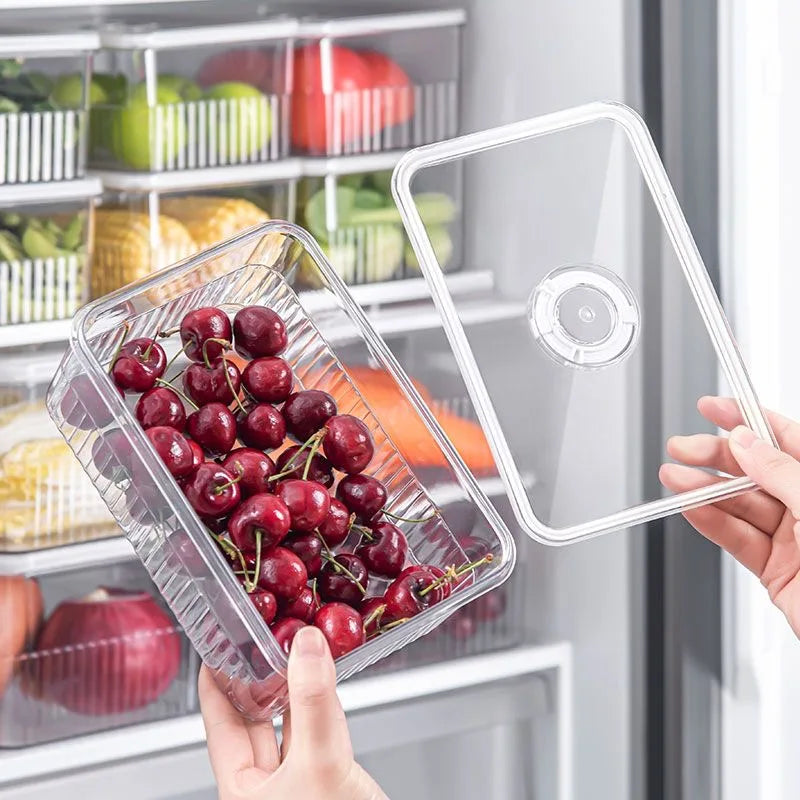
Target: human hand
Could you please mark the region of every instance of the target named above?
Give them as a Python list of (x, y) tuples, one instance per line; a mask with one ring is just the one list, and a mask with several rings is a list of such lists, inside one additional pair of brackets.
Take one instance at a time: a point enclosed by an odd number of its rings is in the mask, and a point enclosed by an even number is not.
[(698, 403), (699, 412), (716, 426), (731, 432), (729, 440), (709, 434), (671, 437), (667, 445), (668, 455), (683, 464), (663, 464), (660, 471), (661, 482), (671, 490), (680, 493), (724, 480), (698, 468), (712, 469), (734, 476), (748, 475), (761, 489), (686, 512), (684, 516), (699, 532), (728, 552), (760, 578), (774, 604), (783, 612), (795, 634), (800, 636), (800, 494), (800, 424), (773, 412), (767, 414), (781, 450), (758, 438), (747, 428), (742, 426), (742, 418), (735, 400), (726, 398), (704, 397)]
[(272, 722), (253, 723), (246, 720), (233, 708), (205, 666), (200, 672), (199, 695), (211, 764), (218, 786), (220, 800), (388, 800), (377, 784), (354, 760), (346, 719), (336, 694), (334, 663), (324, 636), (316, 627), (308, 626), (298, 632), (293, 642), (288, 665), (288, 682), (290, 709), (283, 717), (283, 739), (279, 748)]

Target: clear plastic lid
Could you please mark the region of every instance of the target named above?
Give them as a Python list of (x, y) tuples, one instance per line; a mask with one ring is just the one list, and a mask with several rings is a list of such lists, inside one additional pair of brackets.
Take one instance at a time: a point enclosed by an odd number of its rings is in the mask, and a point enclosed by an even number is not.
[[(641, 457), (644, 444), (656, 446), (646, 428), (649, 374), (662, 368), (662, 354), (671, 359), (663, 331), (669, 323), (693, 334), (692, 345), (717, 355), (701, 382), (705, 393), (717, 393), (721, 377), (739, 403), (745, 422), (761, 436), (773, 438), (729, 329), (712, 284), (645, 125), (634, 111), (622, 105), (598, 103), (414, 149), (399, 160), (392, 188), (423, 273), (428, 282), (459, 367), (492, 448), (519, 523), (534, 539), (553, 544), (567, 543), (642, 523), (752, 489), (746, 478), (709, 477), (709, 486), (674, 494), (661, 487), (657, 475), (660, 462), (669, 460), (662, 443), (661, 459)], [(496, 290), (509, 312), (505, 321), (477, 325), (460, 315), (436, 258), (436, 220), (422, 219), (411, 186), (420, 173), (465, 160), (466, 180), (480, 180), (481, 193), (471, 195), (473, 228), (467, 235), (464, 260), (496, 274)], [(679, 381), (665, 380), (657, 403), (686, 405), (688, 390)], [(683, 429), (666, 433), (686, 435), (710, 430), (699, 414)], [(643, 236), (650, 228), (660, 228), (660, 236)]]

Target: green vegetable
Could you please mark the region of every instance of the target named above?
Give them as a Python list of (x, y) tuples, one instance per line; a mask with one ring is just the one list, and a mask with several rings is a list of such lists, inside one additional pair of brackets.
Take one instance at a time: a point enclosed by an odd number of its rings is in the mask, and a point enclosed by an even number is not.
[(21, 80), (25, 81), (30, 87), (40, 95), (44, 97), (50, 94), (53, 88), (53, 82), (51, 78), (43, 73), (39, 72), (30, 72), (21, 76)]
[[(426, 229), (439, 265), (442, 269), (446, 269), (453, 255), (454, 247), (450, 234), (446, 228), (439, 226), (436, 226)], [(406, 241), (404, 255), (406, 266), (412, 270), (419, 271), (420, 267), (416, 255), (410, 242)]]
[(385, 208), (391, 201), (384, 195), (372, 189), (359, 189), (356, 193), (354, 204), (354, 214), (356, 209), (376, 209)]
[(367, 176), (365, 173), (357, 173), (355, 174), (343, 175), (338, 178), (338, 183), (340, 186), (344, 186), (355, 189), (360, 189), (365, 183)]
[(22, 235), (22, 246), (26, 254), (31, 258), (54, 258), (67, 254), (60, 250), (44, 230), (31, 225), (28, 225)]
[(0, 230), (0, 261), (6, 262), (15, 261), (23, 259), (25, 255), (20, 241), (18, 237), (10, 231)]
[(0, 113), (17, 113), (20, 109), (19, 104), (9, 98), (5, 96), (0, 96)]
[(22, 223), (23, 219), (22, 215), (17, 212), (2, 212), (0, 215), (0, 223), (5, 227), (13, 228), (18, 226)]
[[(322, 188), (310, 198), (304, 209), (306, 226), (309, 231), (319, 240), (328, 240), (328, 231), (326, 215), (326, 191)], [(337, 217), (337, 227), (347, 223), (356, 200), (356, 190), (350, 187), (338, 185), (336, 189), (335, 201)]]
[(74, 252), (83, 246), (82, 236), (84, 223), (83, 214), (76, 214), (67, 224), (64, 228), (60, 246), (65, 250)]
[(13, 78), (19, 76), (22, 66), (22, 59), (2, 59), (0, 62), (0, 78)]
[(393, 171), (391, 170), (376, 172), (369, 175), (368, 182), (370, 186), (388, 197), (391, 197), (391, 180)]
[(128, 83), (125, 75), (119, 74), (95, 73), (92, 78), (92, 84), (100, 88), (105, 94), (105, 103), (113, 105), (123, 105), (126, 99)]

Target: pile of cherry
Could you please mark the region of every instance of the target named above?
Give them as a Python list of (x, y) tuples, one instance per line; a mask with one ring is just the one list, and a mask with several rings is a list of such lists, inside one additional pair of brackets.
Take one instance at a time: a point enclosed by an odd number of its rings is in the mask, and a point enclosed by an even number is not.
[[(326, 392), (313, 389), (296, 391), (292, 367), (280, 355), (287, 346), (287, 331), (281, 316), (266, 307), (240, 307), (233, 320), (220, 308), (206, 307), (188, 312), (177, 329), (123, 342), (111, 362), (110, 375), (122, 394), (139, 393), (134, 412), (152, 445), (223, 552), (254, 605), (286, 653), (297, 630), (311, 623), (322, 629), (336, 658), (441, 602), (478, 567), (491, 561), (491, 553), (461, 566), (406, 565), (408, 553), (407, 537), (394, 522), (422, 523), (428, 520), (404, 520), (387, 509), (387, 490), (379, 480), (364, 473), (374, 456), (374, 444), (368, 426), (355, 416), (337, 413), (336, 401)], [(182, 372), (167, 381), (167, 356), (157, 339), (180, 333), (181, 351), (191, 362)], [(242, 371), (225, 355), (232, 350), (248, 362)], [(386, 589), (376, 596), (368, 596), (369, 577), (384, 579), (372, 583)], [(269, 454), (285, 446), (287, 437), (294, 442), (274, 460)], [(348, 540), (355, 543), (351, 552), (334, 551)], [(182, 389), (174, 384), (182, 377)]]

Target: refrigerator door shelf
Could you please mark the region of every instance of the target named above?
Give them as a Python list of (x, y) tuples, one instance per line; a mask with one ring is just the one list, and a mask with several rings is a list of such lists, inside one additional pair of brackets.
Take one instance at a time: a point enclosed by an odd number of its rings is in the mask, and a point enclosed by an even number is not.
[[(752, 489), (747, 478), (697, 480), (674, 494), (659, 488), (657, 476), (642, 475), (631, 454), (621, 454), (613, 431), (622, 425), (634, 432), (640, 424), (644, 367), (661, 357), (662, 306), (666, 293), (659, 276), (675, 270), (684, 277), (666, 305), (674, 323), (705, 337), (748, 425), (764, 438), (772, 436), (706, 270), (646, 126), (636, 113), (621, 104), (596, 103), (414, 149), (400, 159), (393, 176), (393, 193), (471, 397), (491, 445), (519, 523), (532, 538), (550, 544), (562, 544), (633, 526)], [(477, 330), (469, 328), (449, 293), (437, 256), (435, 223), (424, 222), (411, 190), (421, 174), (439, 171), (455, 162), (465, 162), (466, 180), (478, 179), (484, 188), (476, 230), (467, 235), (464, 260), (470, 261), (470, 244), (516, 266), (503, 272), (496, 288), (501, 298), (518, 303), (521, 313), (506, 321), (508, 352), (501, 360)], [(639, 227), (631, 216), (640, 214), (647, 225), (660, 229), (660, 252), (654, 260), (634, 233)], [(683, 386), (670, 384), (661, 403), (683, 402)], [(689, 430), (669, 430), (670, 434), (695, 434), (711, 429), (698, 415)], [(525, 206), (515, 208), (503, 198), (526, 197)], [(715, 393), (717, 375), (710, 369), (707, 392)], [(537, 486), (524, 485), (523, 474), (537, 474)]]

